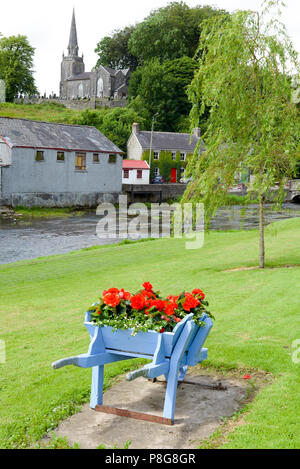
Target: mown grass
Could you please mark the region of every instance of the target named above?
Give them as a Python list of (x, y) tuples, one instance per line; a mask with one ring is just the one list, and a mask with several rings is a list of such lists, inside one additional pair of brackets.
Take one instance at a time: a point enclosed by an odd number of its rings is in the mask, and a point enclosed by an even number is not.
[[(186, 250), (184, 240), (161, 240), (86, 251), (0, 266), (0, 295), (1, 339), (6, 341), (7, 363), (1, 365), (0, 447), (27, 447), (55, 428), (59, 420), (75, 412), (83, 402), (88, 401), (91, 376), (90, 371), (70, 367), (55, 371), (51, 369), (51, 363), (60, 358), (87, 352), (89, 337), (82, 324), (84, 311), (107, 287), (118, 286), (135, 292), (143, 281), (150, 281), (165, 294), (200, 287), (205, 291), (216, 319), (215, 325), (207, 343), (209, 350), (209, 365), (220, 369), (241, 368), (250, 372), (257, 369), (272, 373), (275, 380), (263, 389), (248, 407), (243, 423), (228, 436), (225, 448), (300, 448), (300, 365), (292, 362), (292, 342), (300, 338), (299, 291), (300, 267), (286, 268), (287, 264), (300, 264), (299, 218), (270, 225), (266, 231), (267, 267), (284, 266), (279, 269), (254, 270), (230, 272), (224, 271), (242, 266), (255, 266), (258, 262), (258, 231), (230, 232), (212, 232), (207, 235), (204, 248), (196, 251)], [(129, 362), (105, 367), (105, 384), (107, 387), (113, 378), (135, 365)]]

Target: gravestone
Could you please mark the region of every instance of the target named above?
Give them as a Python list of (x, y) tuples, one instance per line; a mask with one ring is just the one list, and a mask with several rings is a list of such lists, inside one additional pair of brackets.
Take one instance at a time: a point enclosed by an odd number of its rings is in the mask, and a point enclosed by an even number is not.
[(4, 80), (0, 79), (0, 103), (4, 103), (6, 100), (6, 95), (5, 84)]

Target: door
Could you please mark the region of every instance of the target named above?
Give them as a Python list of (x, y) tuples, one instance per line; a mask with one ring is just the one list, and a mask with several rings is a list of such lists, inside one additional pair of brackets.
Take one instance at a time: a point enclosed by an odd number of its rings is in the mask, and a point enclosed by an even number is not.
[(176, 183), (177, 181), (177, 170), (176, 168), (172, 168), (171, 171), (171, 183)]

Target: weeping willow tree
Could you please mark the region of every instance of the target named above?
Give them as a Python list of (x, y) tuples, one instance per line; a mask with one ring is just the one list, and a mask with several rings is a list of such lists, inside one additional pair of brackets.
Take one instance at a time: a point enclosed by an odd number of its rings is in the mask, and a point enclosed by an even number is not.
[(186, 174), (194, 180), (188, 187), (184, 196), (184, 201), (202, 201), (205, 205), (206, 223), (210, 220), (219, 206), (224, 204), (229, 187), (234, 184), (237, 174), (250, 171), (252, 181), (248, 195), (249, 199), (254, 193), (260, 202), (259, 220), (260, 232), (260, 267), (265, 268), (264, 221), (264, 203), (271, 188), (278, 184), (274, 200), (280, 205), (284, 198), (284, 187), (288, 179), (293, 177), (299, 157), (299, 147), (300, 129), (296, 105), (292, 101), (292, 76), (299, 73), (299, 68), (297, 55), (288, 37), (284, 26), (280, 21), (280, 7), (282, 3), (278, 1), (264, 1), (260, 12), (252, 11), (238, 11), (230, 15), (209, 18), (203, 27), (197, 54), (199, 66), (188, 91), (189, 97), (192, 103), (191, 120), (192, 127), (197, 127), (203, 115), (209, 110), (206, 132), (203, 136), (205, 152), (201, 153), (198, 147), (189, 163)]

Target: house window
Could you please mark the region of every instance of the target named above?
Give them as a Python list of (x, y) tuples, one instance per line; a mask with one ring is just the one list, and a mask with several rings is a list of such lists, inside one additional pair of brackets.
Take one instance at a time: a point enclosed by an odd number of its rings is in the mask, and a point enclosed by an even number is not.
[(184, 153), (180, 153), (181, 161), (186, 161), (186, 154)]
[(124, 172), (124, 179), (129, 179), (129, 169), (125, 169)]
[(185, 170), (185, 168), (181, 168), (180, 173), (181, 171), (181, 176), (184, 176)]
[(98, 153), (94, 153), (93, 156), (93, 163), (98, 163), (100, 162), (99, 158), (99, 154)]
[(172, 152), (172, 160), (175, 161), (176, 159), (176, 152)]
[(154, 170), (154, 177), (159, 176), (160, 175), (160, 171), (159, 168), (155, 167)]
[(44, 161), (44, 151), (36, 151), (36, 155), (35, 160), (38, 162), (40, 162)]
[(75, 155), (75, 169), (78, 171), (86, 171), (86, 153), (82, 153), (76, 152)]
[(115, 164), (117, 160), (117, 156), (115, 155), (109, 155), (109, 163), (111, 164)]
[(137, 170), (137, 179), (142, 179), (143, 175), (143, 171), (141, 170)]
[(66, 161), (65, 160), (64, 152), (57, 152), (57, 161), (62, 162)]
[(159, 160), (159, 152), (154, 152), (154, 160)]

